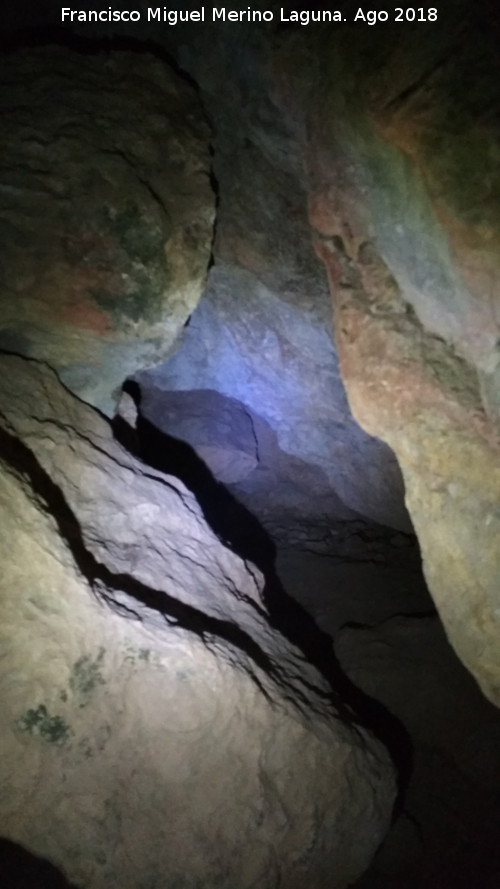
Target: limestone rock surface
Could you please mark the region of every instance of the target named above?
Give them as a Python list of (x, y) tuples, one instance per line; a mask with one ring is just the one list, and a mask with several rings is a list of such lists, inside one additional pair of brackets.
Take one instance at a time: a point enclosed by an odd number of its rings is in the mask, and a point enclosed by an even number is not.
[(1, 261), (0, 266), (0, 344), (4, 348), (48, 361), (76, 394), (111, 414), (116, 393), (127, 374), (165, 359), (202, 292), (210, 255), (215, 201), (209, 180), (209, 130), (193, 87), (155, 56), (124, 51), (84, 53), (48, 45), (3, 55), (0, 106), (3, 124), (0, 142), (1, 187), (0, 198)]
[[(308, 137), (304, 144), (309, 168), (310, 214), (317, 250), (327, 267), (335, 312), (335, 332), (341, 370), (353, 414), (367, 431), (385, 440), (395, 452), (405, 478), (406, 500), (421, 546), (426, 578), (453, 646), (491, 700), (500, 703), (500, 511), (500, 449), (495, 401), (498, 397), (498, 295), (493, 270), (498, 258), (499, 187), (497, 158), (500, 142), (491, 109), (498, 103), (497, 51), (492, 32), (485, 36), (484, 10), (446, 3), (437, 21), (394, 32), (389, 25), (376, 41), (354, 28), (324, 32), (310, 54), (301, 58), (289, 46), (276, 68), (291, 75), (298, 89), (282, 92), (291, 114), (308, 118)], [(314, 72), (300, 93), (299, 80), (306, 69)], [(467, 91), (460, 88), (467, 70)], [(312, 59), (322, 60), (311, 69)]]
[(218, 189), (217, 226), (208, 286), (183, 335), (179, 350), (163, 364), (137, 377), (144, 395), (142, 409), (149, 420), (174, 436), (171, 424), (162, 425), (161, 390), (168, 404), (169, 392), (211, 390), (240, 403), (241, 409), (251, 415), (257, 442), (257, 465), (231, 489), (268, 527), (279, 517), (282, 523), (332, 521), (366, 516), (369, 520), (410, 532), (411, 524), (404, 506), (402, 478), (393, 453), (380, 440), (366, 435), (352, 418), (345, 395), (331, 333), (332, 315), (325, 275), (313, 252), (306, 215), (307, 195), (298, 141), (269, 89), (268, 48), (261, 45), (262, 29), (236, 27), (234, 44), (217, 26), (208, 40), (206, 31), (193, 30), (178, 52), (179, 62), (203, 88), (203, 99), (214, 128), (214, 172)]
[(0, 478), (2, 598), (0, 689), (2, 700), (0, 826), (1, 834), (56, 864), (76, 886), (102, 889), (112, 883), (124, 889), (202, 886), (206, 889), (303, 889), (304, 885), (327, 889), (347, 886), (366, 866), (387, 829), (394, 792), (393, 770), (384, 747), (363, 729), (301, 652), (268, 623), (261, 574), (223, 546), (206, 524), (195, 499), (180, 482), (138, 462), (114, 441), (107, 421), (61, 386), (53, 372), (38, 362), (8, 355), (1, 358), (0, 416), (2, 467)]
[[(141, 394), (140, 413), (150, 419), (158, 429), (190, 445), (211, 471), (216, 479), (227, 484), (235, 483), (247, 477), (258, 465), (258, 444), (251, 414), (239, 401), (222, 396), (219, 392), (206, 389), (182, 391), (168, 391), (148, 385)], [(132, 417), (129, 425), (136, 429), (137, 418)]]

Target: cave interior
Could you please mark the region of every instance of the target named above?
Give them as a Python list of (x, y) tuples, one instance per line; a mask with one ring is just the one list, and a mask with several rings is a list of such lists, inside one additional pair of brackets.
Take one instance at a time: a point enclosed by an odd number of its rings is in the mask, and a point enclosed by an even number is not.
[[(5, 624), (0, 677), (6, 755), (5, 802), (0, 805), (2, 884), (8, 889), (118, 886), (122, 889), (295, 889), (497, 889), (500, 884), (500, 722), (499, 479), (498, 442), (500, 303), (495, 289), (500, 213), (500, 91), (494, 6), (444, 3), (440, 21), (362, 24), (271, 22), (148, 22), (143, 4), (138, 22), (60, 22), (60, 8), (48, 2), (17, 4), (2, 12), (0, 102), (5, 123), (0, 141), (0, 350), (2, 362), (0, 456), (5, 482), (2, 551)], [(315, 739), (333, 719), (387, 755), (384, 802), (344, 796), (323, 837), (318, 826), (336, 798), (305, 740), (292, 740), (287, 767), (280, 765), (281, 733), (273, 688)], [(186, 710), (163, 690), (170, 719), (180, 721), (175, 745), (150, 691), (183, 634), (191, 640), (175, 669), (188, 688)], [(227, 739), (213, 761), (225, 779), (198, 777), (205, 806), (188, 798), (199, 760)], [(152, 761), (170, 745), (191, 751), (175, 780)], [(116, 771), (120, 730), (144, 755)], [(259, 752), (257, 768), (230, 722), (232, 713)], [(45, 595), (57, 570), (43, 561), (47, 550), (67, 574)], [(93, 593), (80, 612), (71, 609), (81, 583)], [(212, 661), (223, 664), (213, 683), (219, 709), (210, 716)], [(335, 830), (349, 863), (327, 845)], [(273, 715), (246, 702), (250, 694), (260, 696)], [(232, 828), (230, 797), (245, 816)], [(253, 770), (258, 774), (264, 802), (256, 801)]]

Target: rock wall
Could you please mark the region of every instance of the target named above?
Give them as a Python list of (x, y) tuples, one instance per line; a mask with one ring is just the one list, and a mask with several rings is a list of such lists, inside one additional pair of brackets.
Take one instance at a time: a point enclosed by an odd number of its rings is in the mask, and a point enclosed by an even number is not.
[(2, 759), (1, 834), (55, 863), (77, 886), (103, 889), (111, 883), (130, 889), (138, 886), (218, 889), (346, 887), (366, 866), (387, 829), (394, 797), (394, 772), (385, 748), (363, 729), (321, 675), (287, 639), (270, 626), (260, 572), (224, 547), (209, 529), (194, 498), (179, 481), (142, 465), (115, 443), (108, 422), (65, 390), (46, 366), (32, 360), (3, 355), (0, 400), (2, 472), (0, 478), (2, 592), (1, 733)]
[[(331, 334), (332, 314), (324, 273), (313, 252), (306, 214), (307, 194), (300, 146), (272, 91), (269, 75), (269, 31), (255, 26), (231, 25), (231, 40), (227, 29), (208, 25), (183, 31), (183, 42), (166, 32), (161, 38), (199, 85), (214, 132), (213, 168), (218, 192), (217, 223), (208, 285), (174, 356), (150, 372), (137, 377), (143, 391), (142, 412), (167, 433), (175, 435), (175, 428), (161, 409), (162, 392), (167, 403), (170, 391), (213, 390), (239, 403), (252, 417), (259, 456), (257, 466), (231, 490), (276, 534), (276, 526), (326, 523), (362, 517), (405, 531), (413, 530), (404, 506), (402, 478), (391, 450), (378, 439), (366, 435), (352, 417), (347, 403)], [(213, 434), (207, 417), (206, 438)]]
[(499, 296), (495, 284), (499, 203), (497, 158), (500, 144), (493, 109), (499, 106), (495, 29), (484, 30), (488, 20), (459, 4), (445, 4), (437, 23), (377, 30), (377, 41), (364, 29), (322, 32), (310, 51), (292, 37), (275, 66), (291, 116), (309, 123), (303, 145), (309, 169), (311, 223), (318, 253), (327, 268), (335, 311), (335, 333), (341, 369), (353, 413), (367, 431), (387, 441), (397, 455), (405, 480), (406, 500), (422, 549), (426, 577), (454, 648), (493, 702), (500, 703), (499, 679), (500, 471), (497, 406)]
[(162, 360), (170, 353), (181, 329), (200, 298), (210, 257), (215, 200), (209, 181), (209, 130), (193, 87), (155, 56), (124, 51), (84, 53), (53, 46), (16, 51), (4, 56), (0, 103), (4, 126), (0, 143), (0, 163), (2, 167), (0, 344), (7, 349), (49, 361), (72, 391), (111, 414), (120, 387), (127, 374)]
[[(180, 68), (199, 84), (202, 106), (192, 86), (167, 64), (138, 46), (106, 53), (89, 38), (100, 34), (95, 25), (80, 26), (79, 52), (50, 47), (13, 53), (8, 59), (8, 76), (0, 102), (7, 124), (0, 152), (7, 173), (2, 214), (4, 233), (0, 347), (49, 361), (72, 391), (112, 415), (123, 379), (153, 366), (159, 368), (140, 382), (161, 391), (213, 390), (240, 402), (262, 429), (259, 463), (235, 492), (270, 525), (341, 521), (362, 516), (404, 531), (413, 530), (404, 506), (401, 474), (390, 448), (362, 431), (349, 412), (331, 336), (331, 308), (324, 274), (313, 253), (304, 209), (307, 201), (299, 146), (268, 89), (267, 45), (258, 31), (237, 25), (231, 42), (221, 27), (172, 31), (143, 23), (128, 28), (128, 35), (166, 47)], [(217, 192), (217, 226), (212, 233), (215, 197), (210, 187), (209, 172)], [(211, 260), (213, 264), (200, 308), (190, 316), (197, 305)], [(208, 138), (212, 138), (213, 160), (208, 155)], [(68, 42), (77, 26), (67, 28)]]

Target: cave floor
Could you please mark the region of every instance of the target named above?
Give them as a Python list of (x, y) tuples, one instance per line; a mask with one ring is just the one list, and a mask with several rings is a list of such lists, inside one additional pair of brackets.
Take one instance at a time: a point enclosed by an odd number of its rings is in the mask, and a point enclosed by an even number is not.
[(485, 698), (453, 652), (426, 587), (417, 552), (396, 535), (393, 546), (365, 552), (363, 562), (317, 552), (314, 544), (304, 548), (279, 546), (275, 565), (284, 588), (314, 619), (319, 628), (332, 638), (333, 648), (339, 663), (353, 684), (383, 704), (401, 722), (411, 738), (412, 763), (401, 806), (388, 835), (368, 872), (353, 885), (358, 889), (497, 889), (500, 884), (500, 851), (497, 840), (500, 811), (500, 713)]

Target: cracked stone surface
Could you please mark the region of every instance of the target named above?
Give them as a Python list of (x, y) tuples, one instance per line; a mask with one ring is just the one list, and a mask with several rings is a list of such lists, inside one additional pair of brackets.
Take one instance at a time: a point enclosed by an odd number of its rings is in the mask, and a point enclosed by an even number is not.
[[(270, 79), (266, 71), (268, 60), (255, 31), (251, 31), (243, 58), (218, 33), (210, 46), (196, 33), (179, 52), (180, 63), (203, 85), (205, 105), (214, 129), (214, 172), (218, 189), (217, 226), (207, 287), (182, 336), (178, 351), (161, 365), (135, 376), (142, 390), (141, 413), (162, 430), (175, 436), (175, 423), (167, 416), (170, 392), (187, 394), (208, 389), (236, 402), (251, 416), (258, 442), (258, 464), (230, 489), (266, 525), (289, 524), (308, 517), (312, 523), (360, 517), (408, 532), (412, 526), (405, 508), (401, 475), (391, 450), (378, 439), (365, 434), (351, 417), (332, 340), (332, 314), (324, 271), (314, 255), (306, 217), (307, 191), (297, 138), (272, 95), (262, 87)], [(205, 435), (210, 435), (210, 419), (207, 415)], [(216, 463), (207, 463), (217, 473)]]
[[(491, 701), (500, 705), (500, 510), (500, 444), (495, 403), (498, 398), (498, 343), (500, 298), (493, 270), (498, 264), (499, 180), (497, 159), (500, 141), (492, 109), (499, 104), (498, 56), (494, 29), (485, 31), (486, 8), (446, 2), (436, 27), (384, 29), (378, 42), (354, 28), (309, 35), (310, 43), (292, 36), (276, 59), (276, 78), (290, 114), (303, 121), (303, 149), (308, 163), (310, 219), (318, 253), (327, 268), (335, 316), (335, 334), (341, 372), (353, 413), (365, 430), (387, 442), (396, 454), (405, 481), (406, 501), (420, 544), (427, 583), (456, 652)], [(461, 88), (467, 71), (467, 90)]]
[(114, 408), (116, 393), (127, 375), (164, 359), (171, 351), (181, 328), (200, 298), (210, 256), (215, 199), (209, 181), (209, 130), (193, 87), (155, 56), (122, 51), (85, 54), (54, 46), (27, 49), (3, 56), (0, 107), (4, 125), (0, 142), (1, 189), (0, 342), (3, 348), (49, 361), (74, 392), (110, 414)]
[[(185, 329), (182, 344), (143, 394), (141, 410), (131, 401), (121, 409), (140, 430), (165, 396), (165, 430), (175, 436), (180, 427), (221, 481), (257, 512), (279, 543), (277, 573), (326, 632), (338, 631), (336, 653), (350, 678), (406, 724), (414, 743), (413, 773), (399, 817), (359, 889), (496, 889), (500, 884), (496, 830), (498, 819), (498, 717), (453, 658), (421, 585), (412, 540), (361, 520), (360, 515), (407, 532), (400, 473), (384, 439), (397, 454), (433, 597), (453, 646), (490, 699), (498, 703), (499, 452), (498, 155), (498, 13), (491, 1), (441, 0), (438, 25), (399, 28), (283, 29), (268, 42), (269, 32), (240, 25), (233, 30), (139, 27), (128, 31), (140, 39), (159, 41), (198, 83), (203, 107), (211, 119), (219, 214), (208, 288)], [(16, 555), (27, 583), (19, 597), (20, 568), (13, 568), (7, 632), (31, 646), (34, 681), (9, 648), (5, 699), (15, 715), (6, 724), (14, 779), (21, 786), (21, 761), (30, 763), (32, 786), (43, 767), (53, 783), (55, 825), (68, 781), (85, 826), (82, 836), (48, 844), (39, 820), (24, 826), (22, 806), (7, 813), (20, 842), (66, 866), (91, 836), (110, 837), (108, 862), (101, 848), (81, 880), (132, 883), (156, 854), (146, 814), (158, 812), (165, 848), (180, 838), (165, 814), (165, 799), (182, 808), (184, 787), (200, 807), (200, 832), (207, 844), (187, 852), (204, 885), (209, 860), (215, 887), (224, 886), (226, 856), (214, 863), (214, 848), (229, 849), (235, 830), (251, 838), (243, 860), (248, 886), (276, 888), (281, 857), (311, 886), (306, 853), (287, 851), (310, 846), (318, 813), (308, 797), (284, 797), (301, 778), (293, 760), (255, 755), (246, 774), (252, 813), (246, 823), (228, 781), (213, 781), (222, 760), (239, 777), (243, 751), (233, 719), (251, 740), (256, 719), (265, 730), (254, 744), (260, 752), (271, 738), (297, 746), (310, 764), (311, 735), (276, 729), (276, 708), (287, 697), (294, 728), (313, 710), (325, 739), (325, 681), (267, 620), (269, 606), (258, 570), (220, 552), (212, 534), (195, 566), (191, 546), (167, 572), (146, 512), (139, 511), (128, 457), (114, 450), (132, 493), (131, 537), (124, 509), (105, 487), (106, 522), (94, 521), (80, 488), (48, 461), (73, 506), (63, 510), (71, 553), (34, 501), (27, 477), (11, 481), (1, 533), (5, 564)], [(220, 787), (220, 808), (214, 812), (175, 751), (165, 765), (165, 729), (180, 698), (164, 698), (163, 678), (171, 689), (182, 679), (195, 696), (202, 687), (202, 715), (213, 705), (227, 730), (202, 735), (206, 761), (196, 772), (208, 798)], [(327, 270), (334, 304), (337, 353), (331, 341), (328, 295), (312, 253), (303, 209), (308, 192), (315, 247)], [(171, 514), (194, 503), (181, 484), (149, 469), (150, 481), (161, 485)], [(77, 748), (116, 780), (111, 804), (94, 776), (76, 762)], [(154, 591), (138, 566), (142, 547), (164, 580)], [(325, 850), (338, 842), (347, 809), (333, 807)], [(109, 712), (136, 746), (106, 738)], [(271, 809), (261, 827), (281, 837), (252, 856), (263, 835), (252, 828)], [(207, 605), (199, 610), (186, 585), (192, 569)], [(68, 596), (63, 655), (55, 618)], [(44, 0), (29, 23), (52, 8), (58, 23), (61, 7)], [(309, 781), (326, 800), (327, 773)], [(176, 398), (190, 403), (191, 419), (171, 407)], [(41, 624), (47, 660), (32, 644)], [(29, 434), (30, 442), (50, 430), (37, 420)], [(184, 886), (185, 870), (171, 874), (170, 886)], [(349, 414), (341, 377), (357, 421), (375, 438), (364, 433)], [(202, 665), (195, 682), (182, 659), (187, 650), (189, 666)], [(95, 734), (84, 731), (85, 713), (94, 716)], [(179, 785), (168, 784), (170, 764), (179, 770)], [(149, 700), (156, 716), (152, 741), (147, 711)], [(75, 734), (65, 737), (65, 716), (74, 718)], [(171, 540), (180, 530), (168, 522), (160, 526)], [(194, 529), (204, 526), (202, 510), (195, 507)], [(76, 603), (93, 601), (89, 620)], [(192, 725), (181, 739), (202, 737)], [(215, 847), (206, 820), (219, 830)], [(80, 36), (103, 32), (85, 24)], [(232, 713), (217, 709), (225, 696)], [(303, 825), (289, 815), (301, 808)], [(337, 863), (324, 878), (329, 889)], [(87, 556), (75, 569), (75, 551)], [(146, 875), (154, 887), (155, 863)], [(167, 598), (170, 583), (180, 598)], [(209, 423), (198, 426), (202, 408)], [(204, 578), (205, 548), (210, 579)], [(132, 823), (129, 802), (139, 814)]]
[(368, 871), (353, 884), (354, 889), (433, 889), (447, 887), (495, 889), (500, 878), (500, 859), (497, 839), (500, 804), (500, 776), (498, 750), (500, 735), (500, 715), (497, 708), (485, 699), (476, 683), (454, 653), (414, 561), (398, 559), (395, 543), (386, 548), (386, 563), (346, 561), (320, 552), (279, 550), (278, 570), (288, 591), (313, 615), (319, 627), (334, 639), (334, 649), (343, 670), (356, 687), (385, 706), (408, 732), (411, 742), (404, 789), (394, 822)]
[(3, 355), (0, 362), (3, 384), (0, 394), (2, 473), (0, 477), (2, 592), (2, 780), (0, 829), (6, 837), (51, 860), (77, 885), (102, 889), (112, 882), (129, 889), (139, 885), (243, 889), (285, 886), (346, 887), (366, 866), (387, 829), (394, 797), (394, 771), (384, 747), (369, 734), (313, 665), (269, 621), (260, 572), (223, 546), (206, 524), (194, 498), (180, 482), (138, 462), (114, 441), (109, 423), (63, 388), (51, 370), (32, 360)]

